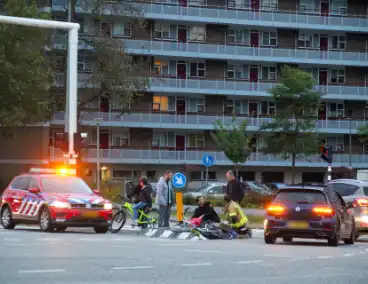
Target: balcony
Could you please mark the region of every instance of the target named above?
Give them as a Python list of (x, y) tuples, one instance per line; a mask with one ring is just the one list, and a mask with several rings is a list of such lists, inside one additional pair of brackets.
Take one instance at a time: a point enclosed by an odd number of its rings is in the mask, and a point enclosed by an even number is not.
[[(86, 112), (81, 114), (81, 121), (83, 125), (94, 126), (96, 125), (95, 118), (102, 118), (101, 126), (106, 127), (151, 128), (160, 129), (206, 130), (214, 130), (213, 123), (215, 120), (219, 120), (226, 124), (232, 124), (232, 116), (218, 115), (195, 114), (179, 115), (181, 114), (160, 113), (139, 113), (121, 114), (117, 112), (102, 113), (96, 112)], [(367, 124), (364, 120), (333, 120), (319, 120), (317, 124), (320, 133), (337, 134), (356, 134), (358, 127)], [(273, 118), (259, 117), (247, 117), (237, 117), (236, 123), (240, 124), (244, 119), (248, 120), (248, 131), (258, 131), (260, 126), (265, 123), (270, 122)], [(64, 113), (58, 113), (55, 117), (51, 124), (58, 125), (64, 125)]]
[[(147, 150), (115, 149), (108, 149), (106, 150), (100, 150), (100, 163), (113, 164), (129, 164), (178, 165), (188, 164), (197, 165), (202, 165), (202, 158), (205, 154), (209, 154), (213, 156), (215, 160), (215, 165), (222, 166), (229, 166), (233, 164), (226, 158), (223, 152), (188, 151)], [(252, 153), (245, 165), (250, 166), (291, 166), (291, 161), (287, 160), (286, 161), (277, 156), (267, 155), (260, 153)], [(296, 167), (312, 167), (327, 168), (326, 163), (321, 161), (320, 156), (316, 155), (303, 160), (297, 160)], [(368, 156), (362, 155), (351, 155), (352, 168), (364, 168), (368, 162)], [(350, 159), (350, 155), (342, 154), (335, 154), (333, 163), (334, 167), (345, 166), (349, 166)], [(91, 150), (86, 151), (82, 159), (89, 163), (97, 163), (97, 150)], [(62, 153), (57, 149), (50, 148), (50, 157), (51, 161), (61, 161), (63, 157)]]
[[(159, 77), (151, 77), (149, 79), (147, 91), (156, 93), (199, 94), (225, 95), (238, 96), (250, 96), (262, 98), (266, 97), (270, 97), (268, 90), (274, 87), (278, 83), (260, 82), (255, 82), (228, 80), (184, 79), (182, 79)], [(316, 90), (324, 94), (323, 99), (326, 100), (348, 100), (367, 101), (368, 88), (366, 87), (335, 85), (321, 85), (316, 86)], [(78, 73), (78, 88), (90, 88), (94, 86), (88, 85), (88, 79), (90, 75), (87, 73)], [(64, 87), (64, 74), (56, 74), (54, 86), (60, 88)]]
[[(144, 17), (148, 19), (190, 22), (228, 25), (255, 26), (279, 28), (310, 29), (325, 31), (337, 31), (354, 32), (358, 33), (363, 32), (368, 32), (368, 21), (366, 17), (352, 16), (340, 16), (336, 15), (322, 16), (317, 12), (312, 12), (300, 13), (297, 11), (277, 10), (266, 7), (261, 7), (259, 11), (253, 11), (249, 8), (239, 9), (223, 7), (224, 6), (204, 6), (200, 7), (189, 4), (185, 6), (177, 1), (170, 1), (170, 3), (157, 3), (148, 0), (138, 6), (142, 8)], [(106, 4), (99, 10), (103, 14), (110, 15), (114, 13), (121, 15), (125, 12), (116, 4)], [(52, 10), (56, 12), (66, 12), (67, 0), (52, 0)], [(82, 4), (77, 5), (77, 13), (88, 13), (88, 9)]]
[(267, 48), (261, 47), (254, 47), (227, 45), (218, 45), (202, 43), (183, 43), (163, 41), (137, 40), (124, 40), (124, 45), (127, 53), (137, 55), (164, 56), (184, 58), (190, 58), (227, 60), (267, 62), (271, 62), (296, 64), (305, 63), (303, 64), (326, 65), (351, 66), (357, 66), (368, 67), (368, 53), (337, 51), (327, 51), (300, 49)]

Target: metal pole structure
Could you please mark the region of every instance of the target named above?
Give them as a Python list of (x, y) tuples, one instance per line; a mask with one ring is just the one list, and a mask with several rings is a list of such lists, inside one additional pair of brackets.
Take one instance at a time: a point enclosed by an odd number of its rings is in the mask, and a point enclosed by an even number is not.
[[(66, 102), (65, 117), (65, 132), (68, 133), (68, 129), (69, 129), (68, 125), (69, 109), (69, 101), (67, 98)], [(72, 1), (70, 0), (68, 2), (68, 7), (67, 11), (68, 15), (68, 22), (72, 22), (72, 18), (71, 7)], [(69, 52), (69, 48), (68, 47), (67, 52)], [(68, 68), (69, 68), (68, 64), (67, 67)], [(68, 39), (67, 37), (66, 39)], [(68, 85), (68, 82), (67, 83)]]
[(75, 164), (76, 160), (74, 158), (74, 134), (77, 130), (77, 76), (78, 40), (78, 31), (81, 26), (77, 23), (73, 23), (57, 21), (53, 21), (38, 19), (25, 18), (5, 16), (0, 16), (0, 23), (33, 27), (52, 29), (59, 29), (68, 30), (68, 47), (67, 92), (66, 100), (67, 102), (67, 110), (68, 116), (65, 121), (68, 121), (67, 131), (69, 135), (69, 164)]
[(208, 174), (209, 168), (207, 165), (206, 170), (206, 189), (208, 186)]
[(332, 179), (332, 169), (331, 164), (328, 164), (327, 175), (328, 173), (327, 178), (327, 179), (329, 183)]
[(97, 190), (100, 190), (100, 179), (101, 175), (100, 160), (100, 124), (102, 120), (101, 118), (96, 118), (95, 121), (96, 121), (97, 129), (97, 146), (96, 165), (96, 182)]
[(353, 119), (349, 118), (349, 165), (351, 169), (352, 166), (352, 120)]

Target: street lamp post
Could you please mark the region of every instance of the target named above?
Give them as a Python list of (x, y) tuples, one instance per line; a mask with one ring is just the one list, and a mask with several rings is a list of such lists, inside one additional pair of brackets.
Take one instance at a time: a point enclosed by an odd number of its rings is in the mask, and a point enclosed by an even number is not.
[(349, 121), (349, 165), (351, 169), (352, 166), (352, 119), (350, 116)]
[(97, 147), (96, 168), (96, 182), (97, 190), (100, 190), (100, 179), (101, 175), (100, 160), (100, 124), (102, 120), (101, 118), (95, 118), (96, 123), (97, 127)]

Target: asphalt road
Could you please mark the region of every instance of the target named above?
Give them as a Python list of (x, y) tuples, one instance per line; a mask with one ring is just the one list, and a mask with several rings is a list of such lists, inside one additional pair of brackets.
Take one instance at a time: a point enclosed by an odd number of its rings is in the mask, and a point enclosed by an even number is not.
[(297, 283), (312, 284), (332, 283), (336, 284), (359, 283), (366, 284), (368, 277), (368, 238), (351, 246), (329, 247), (322, 241), (300, 241), (289, 244), (279, 243), (275, 245), (265, 245), (262, 238), (262, 232), (257, 232), (252, 240), (210, 241), (187, 241), (160, 239), (137, 236), (128, 231), (124, 231), (119, 234), (98, 235), (87, 229), (75, 230), (64, 233), (40, 233), (37, 229), (22, 228), (11, 231), (0, 230), (0, 284), (66, 283), (79, 284), (85, 283), (164, 284), (201, 284), (205, 283), (218, 284), (230, 283), (235, 284), (254, 283), (293, 284)]

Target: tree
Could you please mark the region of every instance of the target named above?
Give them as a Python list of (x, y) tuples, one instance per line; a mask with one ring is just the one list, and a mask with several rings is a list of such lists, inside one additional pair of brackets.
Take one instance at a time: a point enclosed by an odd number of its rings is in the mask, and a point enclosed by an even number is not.
[[(140, 19), (142, 15), (142, 10), (130, 1), (126, 0), (115, 2), (104, 0), (88, 0), (83, 2), (83, 9), (91, 12), (88, 14), (76, 15), (75, 11), (77, 6), (76, 0), (71, 0), (71, 20), (74, 22), (82, 21), (86, 27), (88, 22), (89, 29), (88, 34), (84, 34), (80, 35), (80, 54), (88, 57), (91, 61), (90, 69), (87, 77), (79, 87), (79, 97), (78, 114), (79, 120), (81, 112), (87, 108), (88, 103), (95, 101), (101, 97), (105, 97), (123, 112), (127, 111), (133, 101), (148, 85), (147, 78), (143, 77), (137, 77), (137, 74), (143, 74), (144, 70), (148, 70), (146, 60), (131, 57), (124, 52), (124, 41), (122, 37), (114, 37), (112, 33), (113, 28), (110, 23), (112, 14), (117, 22), (117, 19), (121, 25), (130, 25), (134, 22), (140, 25), (145, 25)], [(108, 16), (104, 14), (105, 8), (108, 8), (110, 12)], [(106, 25), (103, 25), (105, 17), (109, 17), (106, 21)], [(99, 23), (100, 27), (96, 27), (97, 23)]]
[(296, 159), (304, 158), (316, 153), (318, 148), (319, 138), (317, 130), (318, 110), (320, 106), (321, 94), (313, 90), (316, 84), (313, 79), (311, 74), (296, 68), (288, 67), (284, 67), (281, 71), (281, 77), (280, 84), (270, 90), (271, 96), (275, 102), (277, 111), (272, 121), (261, 126), (261, 130), (271, 131), (273, 135), (266, 135), (264, 152), (269, 154), (280, 155), (283, 159), (288, 160), (291, 156), (292, 164), (292, 182), (295, 183), (295, 169)]
[[(54, 102), (55, 101), (50, 91), (53, 81), (53, 75), (49, 58), (45, 52), (45, 47), (48, 43), (47, 35), (50, 33), (45, 29), (6, 24), (0, 24), (0, 36), (1, 40), (0, 51), (0, 119), (1, 131), (3, 132), (9, 129), (35, 123), (48, 121), (53, 116)], [(49, 19), (49, 15), (39, 12), (36, 3), (23, 0), (4, 0), (4, 13), (10, 16), (33, 18)]]
[(367, 143), (368, 139), (368, 125), (362, 125), (364, 126), (360, 126), (357, 130), (359, 139), (361, 143)]
[(225, 125), (219, 120), (214, 122), (214, 131), (211, 135), (218, 148), (222, 150), (227, 158), (231, 161), (236, 165), (244, 164), (250, 156), (251, 152), (251, 141), (252, 137), (247, 133), (246, 129), (247, 125), (247, 121), (243, 120), (238, 126), (236, 123), (236, 118), (234, 115), (231, 125)]

